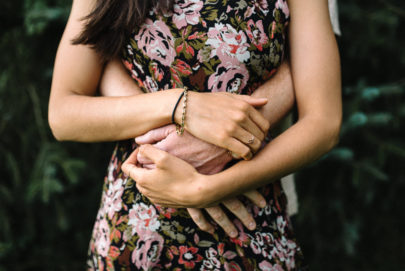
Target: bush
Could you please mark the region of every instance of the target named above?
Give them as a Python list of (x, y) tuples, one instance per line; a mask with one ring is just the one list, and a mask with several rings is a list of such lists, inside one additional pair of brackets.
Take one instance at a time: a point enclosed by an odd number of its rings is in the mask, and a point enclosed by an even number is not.
[[(404, 209), (405, 177), (404, 166), (405, 148), (404, 138), (405, 96), (405, 79), (403, 74), (405, 59), (404, 19), (405, 11), (403, 0), (360, 1), (341, 0), (340, 4), (343, 35), (339, 40), (342, 56), (344, 87), (344, 123), (339, 146), (320, 161), (304, 170), (298, 176), (298, 185), (301, 207), (300, 213), (296, 220), (296, 230), (312, 270), (405, 270), (405, 263), (401, 258), (405, 253), (405, 235), (401, 232), (405, 225)], [(84, 267), (87, 247), (100, 196), (104, 172), (112, 148), (111, 144), (56, 143), (48, 127), (46, 114), (54, 56), (72, 1), (62, 0), (17, 0), (0, 2), (0, 20), (3, 31), (0, 36), (0, 63), (3, 68), (0, 74), (0, 175), (0, 270), (78, 270)]]

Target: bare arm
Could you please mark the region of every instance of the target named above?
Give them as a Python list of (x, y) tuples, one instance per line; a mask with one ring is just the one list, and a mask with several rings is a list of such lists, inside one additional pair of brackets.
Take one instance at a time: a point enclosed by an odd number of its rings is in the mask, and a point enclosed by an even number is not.
[(274, 76), (261, 86), (251, 95), (254, 97), (263, 97), (268, 99), (268, 103), (262, 107), (258, 109), (263, 115), (270, 123), (271, 127), (275, 127), (286, 115), (289, 111), (290, 112), (295, 102), (294, 90), (290, 68), (288, 61), (284, 60), (279, 68), (277, 72)]
[[(342, 115), (341, 92), (340, 61), (336, 41), (331, 27), (328, 10), (327, 1), (319, 0), (302, 1), (298, 0), (289, 0), (291, 14), (290, 33), (291, 67), (298, 110), (298, 122), (271, 142), (250, 162), (241, 162), (233, 167), (214, 176), (211, 181), (212, 186), (207, 194), (213, 195), (213, 199), (224, 196), (227, 192), (231, 195), (238, 194), (242, 191), (263, 185), (298, 169), (307, 164), (312, 162), (331, 149), (338, 141)], [(228, 185), (232, 188), (218, 192), (218, 187), (228, 187)]]
[[(290, 69), (288, 61), (283, 61), (276, 74), (269, 80), (257, 89), (252, 95), (253, 97), (268, 98), (267, 104), (258, 109), (269, 122), (271, 126), (275, 126), (291, 109), (295, 102), (293, 86)], [(102, 96), (129, 96), (143, 93), (142, 91), (136, 83), (130, 76), (128, 72), (119, 59), (114, 59), (107, 64), (102, 77), (100, 85), (100, 92)]]
[[(56, 138), (63, 140), (92, 141), (113, 140), (125, 139), (139, 135), (153, 128), (158, 127), (170, 122), (171, 109), (182, 89), (165, 92), (121, 98), (105, 97), (92, 97), (96, 92), (103, 67), (99, 57), (95, 51), (86, 46), (80, 45), (72, 45), (71, 42), (80, 32), (84, 24), (80, 19), (91, 11), (94, 0), (82, 1), (74, 0), (72, 10), (66, 28), (59, 46), (56, 58), (49, 107), (49, 121)], [(141, 118), (137, 117), (142, 112), (149, 112)], [(151, 110), (152, 101), (155, 107)]]
[[(91, 141), (109, 141), (127, 139), (141, 135), (154, 128), (162, 126), (171, 122), (171, 115), (173, 107), (183, 89), (176, 89), (126, 97), (95, 97), (103, 67), (99, 57), (96, 52), (87, 46), (71, 44), (71, 40), (80, 33), (84, 23), (80, 20), (92, 10), (94, 0), (82, 1), (74, 0), (71, 13), (56, 56), (49, 106), (49, 123), (56, 138), (60, 140)], [(203, 140), (230, 150), (247, 159), (252, 156), (252, 152), (246, 141), (246, 134), (253, 134), (262, 141), (269, 124), (253, 106), (263, 106), (268, 100), (224, 93), (209, 95), (202, 93), (190, 93), (191, 99), (195, 109), (188, 116), (187, 128), (189, 132)], [(175, 116), (176, 121), (181, 120), (181, 111), (177, 110)], [(217, 133), (211, 133), (213, 128)], [(234, 118), (236, 111), (238, 118)]]
[[(289, 0), (291, 13), (290, 34), (291, 66), (299, 117), (297, 123), (275, 139), (250, 161), (243, 161), (228, 169), (217, 174), (209, 176), (200, 175), (186, 163), (150, 146), (141, 147), (138, 151), (155, 162), (156, 170), (146, 170), (136, 166), (136, 153), (132, 154), (122, 168), (138, 181), (137, 185), (140, 191), (156, 203), (177, 206), (204, 206), (264, 185), (278, 178), (296, 170), (318, 158), (333, 147), (337, 142), (342, 118), (341, 103), (340, 64), (336, 41), (330, 23), (328, 13), (327, 0), (310, 0), (304, 2), (300, 0)], [(181, 173), (177, 172), (181, 168)], [(184, 195), (193, 195), (188, 197)]]

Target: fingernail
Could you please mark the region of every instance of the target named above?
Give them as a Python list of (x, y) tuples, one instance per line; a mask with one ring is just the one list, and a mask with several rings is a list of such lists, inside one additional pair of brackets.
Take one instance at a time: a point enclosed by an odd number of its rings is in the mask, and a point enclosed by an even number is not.
[(261, 200), (260, 203), (260, 207), (264, 208), (264, 206), (265, 208), (267, 204), (265, 200)]
[(254, 230), (256, 227), (256, 226), (255, 222), (250, 222), (252, 223), (249, 223), (248, 227), (250, 230)]
[(236, 231), (232, 231), (230, 234), (230, 237), (235, 238), (237, 237), (237, 232)]

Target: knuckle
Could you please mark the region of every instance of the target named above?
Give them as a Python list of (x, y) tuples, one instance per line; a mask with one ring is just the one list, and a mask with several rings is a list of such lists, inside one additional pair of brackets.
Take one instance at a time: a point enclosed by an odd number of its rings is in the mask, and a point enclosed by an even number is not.
[(163, 154), (161, 155), (157, 158), (156, 159), (155, 163), (158, 165), (163, 165), (167, 163), (168, 161), (169, 156), (165, 153), (161, 153)]
[(229, 207), (232, 212), (240, 212), (242, 209), (242, 204), (239, 202), (235, 201), (231, 203), (230, 202), (230, 207)]
[(198, 225), (199, 228), (204, 231), (210, 231), (211, 227), (206, 223), (202, 223)]
[(227, 140), (229, 137), (227, 132), (226, 131), (223, 131), (216, 133), (217, 139), (221, 144), (222, 142), (222, 146), (224, 146), (226, 144)]
[(239, 105), (239, 109), (244, 112), (248, 112), (250, 108), (250, 106), (247, 102), (241, 101), (240, 100), (238, 107)]
[(218, 222), (223, 221), (225, 217), (224, 213), (220, 211), (215, 211), (211, 214), (213, 219)]
[(196, 224), (198, 224), (202, 223), (202, 219), (201, 215), (197, 214), (192, 214), (191, 217)]
[(239, 123), (243, 122), (247, 120), (247, 115), (243, 112), (238, 112), (234, 113), (234, 120)]
[(226, 128), (227, 135), (234, 134), (236, 131), (238, 127), (238, 125), (237, 124), (232, 122), (233, 123), (229, 123)]

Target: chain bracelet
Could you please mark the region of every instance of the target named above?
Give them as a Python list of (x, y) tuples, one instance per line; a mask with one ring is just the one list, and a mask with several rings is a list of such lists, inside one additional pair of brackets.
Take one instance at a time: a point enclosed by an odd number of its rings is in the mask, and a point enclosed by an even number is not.
[(185, 126), (186, 114), (187, 105), (188, 93), (188, 88), (186, 87), (184, 87), (184, 96), (183, 105), (182, 116), (181, 123), (180, 125), (176, 124), (176, 131), (178, 135), (183, 135)]

